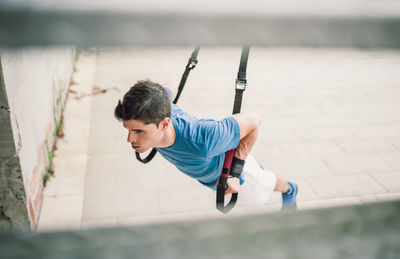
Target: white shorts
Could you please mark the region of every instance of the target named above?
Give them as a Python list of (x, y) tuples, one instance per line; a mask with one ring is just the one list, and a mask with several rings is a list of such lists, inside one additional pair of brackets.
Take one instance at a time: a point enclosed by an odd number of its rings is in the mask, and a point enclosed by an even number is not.
[[(263, 169), (260, 165), (251, 154), (247, 158), (244, 167), (243, 171), (245, 183), (241, 185), (240, 192), (239, 190), (237, 205), (241, 207), (256, 206), (262, 206), (266, 204), (269, 200), (270, 196), (274, 189), (276, 184), (276, 174), (272, 171)], [(230, 200), (230, 195), (226, 195), (225, 200)]]

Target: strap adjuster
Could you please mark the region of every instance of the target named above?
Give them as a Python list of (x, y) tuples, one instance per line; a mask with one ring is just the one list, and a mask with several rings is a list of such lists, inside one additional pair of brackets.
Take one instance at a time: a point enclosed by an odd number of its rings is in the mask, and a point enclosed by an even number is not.
[(190, 58), (188, 63), (187, 66), (188, 69), (192, 69), (195, 68), (198, 62), (198, 60), (194, 58)]
[(244, 91), (246, 88), (247, 84), (247, 80), (245, 79), (241, 79), (237, 78), (235, 82), (235, 88), (236, 90), (240, 90)]

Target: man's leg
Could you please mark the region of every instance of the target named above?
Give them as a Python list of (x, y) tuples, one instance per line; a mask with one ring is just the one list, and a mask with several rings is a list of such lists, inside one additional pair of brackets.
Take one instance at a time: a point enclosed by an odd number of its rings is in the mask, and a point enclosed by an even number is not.
[(241, 190), (239, 193), (238, 203), (241, 206), (261, 206), (266, 204), (269, 199), (270, 195), (274, 190), (282, 193), (282, 210), (294, 210), (298, 207), (296, 205), (297, 185), (287, 181), (273, 172), (262, 168), (252, 155), (249, 155), (244, 166), (245, 183), (241, 186)]
[(245, 180), (245, 183), (241, 187), (238, 197), (238, 205), (243, 207), (264, 206), (268, 201), (276, 185), (276, 175), (272, 171), (263, 169), (251, 154), (247, 157), (243, 172)]
[(286, 181), (285, 179), (280, 176), (276, 175), (276, 184), (274, 190), (282, 193), (282, 211), (288, 211), (292, 210), (292, 211), (297, 209), (297, 205), (296, 200), (298, 189), (297, 184), (290, 182)]
[(285, 193), (289, 191), (290, 187), (287, 181), (281, 177), (277, 175), (276, 176), (276, 184), (274, 190), (275, 191)]

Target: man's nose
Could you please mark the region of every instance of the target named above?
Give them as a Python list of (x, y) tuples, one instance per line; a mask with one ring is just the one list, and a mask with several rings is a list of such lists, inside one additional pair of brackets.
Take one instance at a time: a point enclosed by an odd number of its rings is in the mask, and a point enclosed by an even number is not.
[(133, 132), (129, 132), (128, 135), (127, 142), (131, 143), (134, 142), (135, 142), (135, 140)]

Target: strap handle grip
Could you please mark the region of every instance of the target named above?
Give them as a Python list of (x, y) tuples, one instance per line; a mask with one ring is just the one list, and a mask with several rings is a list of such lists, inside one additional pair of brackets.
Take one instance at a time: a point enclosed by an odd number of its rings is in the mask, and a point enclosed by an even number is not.
[(238, 197), (238, 193), (233, 193), (231, 197), (231, 199), (227, 205), (225, 207), (225, 192), (228, 187), (227, 183), (227, 179), (228, 179), (234, 153), (234, 150), (230, 150), (225, 153), (225, 158), (223, 168), (217, 187), (216, 205), (217, 209), (223, 213), (227, 214), (235, 205)]

